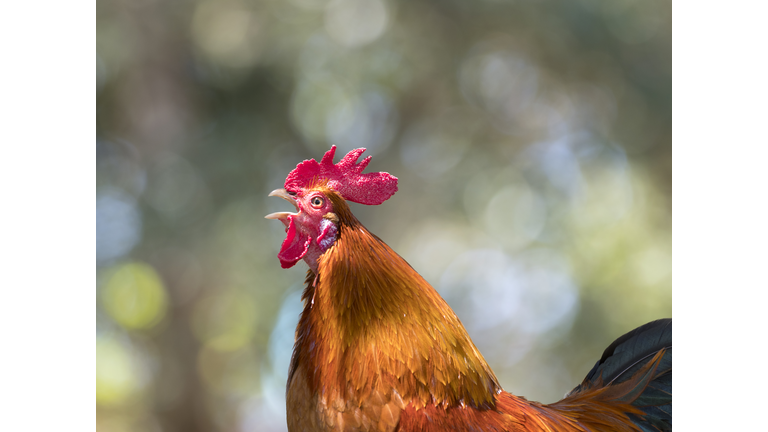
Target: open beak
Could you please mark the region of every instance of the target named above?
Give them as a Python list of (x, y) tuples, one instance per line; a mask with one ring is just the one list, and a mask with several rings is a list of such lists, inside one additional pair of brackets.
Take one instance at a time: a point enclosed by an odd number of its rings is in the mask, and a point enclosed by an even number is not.
[[(285, 189), (276, 189), (269, 194), (269, 196), (276, 196), (284, 199), (289, 202), (295, 207), (297, 212), (300, 210), (294, 199)], [(299, 213), (283, 212), (276, 212), (265, 216), (266, 219), (286, 220), (290, 216), (295, 216)]]

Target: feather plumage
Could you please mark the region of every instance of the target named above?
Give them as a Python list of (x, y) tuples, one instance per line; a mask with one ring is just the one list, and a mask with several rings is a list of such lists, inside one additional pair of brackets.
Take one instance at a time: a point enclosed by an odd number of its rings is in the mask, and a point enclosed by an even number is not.
[[(548, 406), (505, 392), (458, 318), (444, 300), (410, 265), (354, 218), (343, 196), (335, 189), (339, 186), (315, 176), (315, 164), (299, 164), (295, 173), (312, 172), (303, 176), (294, 175), (295, 191), (274, 193), (296, 204), (298, 214), (278, 213), (269, 216), (283, 221), (289, 232), (295, 220), (309, 239), (302, 256), (310, 264), (287, 386), (288, 426), (290, 431), (551, 431), (671, 431), (671, 320), (658, 320), (629, 332), (612, 343), (581, 384), (562, 400)], [(352, 152), (337, 165), (332, 165), (332, 150), (318, 166), (336, 173), (338, 167), (353, 170), (356, 183), (367, 161), (354, 165), (361, 151)], [(386, 173), (374, 177), (396, 182)], [(388, 192), (377, 195), (383, 200), (392, 195)], [(347, 174), (333, 174), (342, 181)], [(335, 230), (327, 230), (329, 222), (334, 224)]]
[(672, 319), (661, 319), (646, 324), (635, 329), (618, 338), (608, 347), (581, 384), (572, 390), (569, 395), (574, 395), (590, 387), (621, 384), (633, 377), (645, 366), (650, 363), (658, 363), (652, 374), (648, 374), (643, 381), (639, 382), (634, 390), (637, 395), (634, 399), (633, 405), (641, 408), (645, 414), (643, 418), (633, 417), (634, 421), (645, 431), (671, 431), (672, 411)]

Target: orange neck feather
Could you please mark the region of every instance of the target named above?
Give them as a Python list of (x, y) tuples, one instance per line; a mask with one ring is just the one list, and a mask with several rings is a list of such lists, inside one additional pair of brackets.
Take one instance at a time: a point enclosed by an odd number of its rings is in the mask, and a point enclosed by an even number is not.
[(305, 307), (299, 322), (296, 345), (290, 375), (294, 373), (299, 362), (307, 374), (306, 379), (313, 391), (341, 397), (363, 400), (373, 392), (393, 387), (405, 401), (422, 407), (427, 405), (491, 407), (501, 388), (494, 374), (472, 342), (462, 324), (448, 305), (431, 286), (396, 253), (357, 221), (342, 198), (331, 192), (329, 196), (339, 221), (339, 234), (335, 243), (319, 259), (317, 276), (310, 270), (304, 295)]

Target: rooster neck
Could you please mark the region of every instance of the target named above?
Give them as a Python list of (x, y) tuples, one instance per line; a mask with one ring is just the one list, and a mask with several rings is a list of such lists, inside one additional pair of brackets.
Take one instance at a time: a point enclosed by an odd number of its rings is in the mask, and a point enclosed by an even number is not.
[(310, 271), (308, 275), (304, 311), (300, 319), (289, 381), (289, 386), (299, 365), (311, 390), (333, 398), (352, 399), (361, 407), (375, 395), (387, 395), (392, 400), (401, 398), (407, 403), (422, 407), (431, 404), (450, 406), (464, 405), (485, 408), (494, 406), (496, 396), (501, 390), (496, 377), (472, 342), (458, 318), (436, 291), (403, 259), (350, 215), (343, 215), (337, 242), (319, 258), (317, 275)]

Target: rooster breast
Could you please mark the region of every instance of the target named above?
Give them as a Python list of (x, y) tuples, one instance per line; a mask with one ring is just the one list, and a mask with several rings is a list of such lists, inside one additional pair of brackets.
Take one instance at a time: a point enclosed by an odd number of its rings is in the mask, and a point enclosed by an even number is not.
[(348, 395), (334, 394), (329, 391), (313, 392), (308, 384), (306, 371), (300, 364), (294, 372), (288, 384), (287, 394), (288, 430), (292, 432), (333, 432), (337, 431), (354, 432), (380, 431), (385, 432), (394, 431), (397, 427), (404, 404), (402, 399), (396, 391), (392, 391), (386, 394), (380, 391), (374, 391), (363, 401), (359, 401), (351, 391)]

